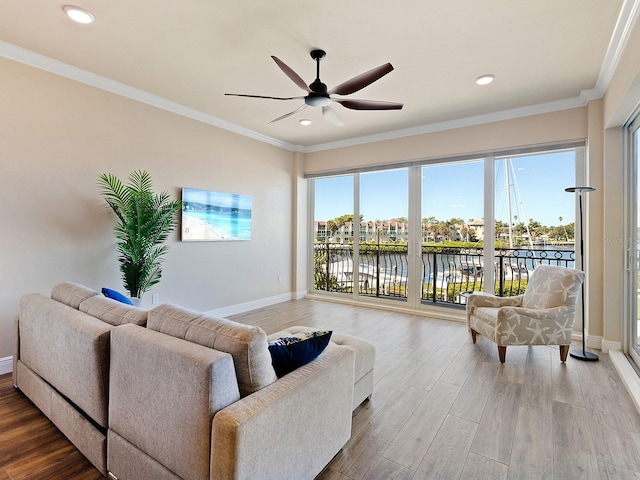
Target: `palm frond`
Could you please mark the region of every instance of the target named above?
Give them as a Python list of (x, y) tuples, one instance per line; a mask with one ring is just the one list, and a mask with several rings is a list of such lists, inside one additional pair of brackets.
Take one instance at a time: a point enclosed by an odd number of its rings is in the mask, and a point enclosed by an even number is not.
[(177, 215), (182, 207), (182, 201), (172, 199), (166, 191), (154, 195), (151, 175), (142, 169), (130, 173), (128, 185), (123, 184), (118, 178), (110, 174), (101, 174), (98, 178), (98, 185), (102, 188), (101, 193), (118, 218), (114, 225), (113, 229), (117, 242), (120, 268), (124, 285), (131, 295), (139, 298), (161, 280), (163, 257), (168, 251), (168, 247), (163, 244), (177, 225)]

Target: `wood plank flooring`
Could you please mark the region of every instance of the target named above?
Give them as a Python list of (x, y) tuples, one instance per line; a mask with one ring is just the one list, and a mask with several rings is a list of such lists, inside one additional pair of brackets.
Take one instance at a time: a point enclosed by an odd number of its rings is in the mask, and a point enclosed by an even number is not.
[[(232, 317), (236, 321), (257, 325), (272, 333), (292, 325), (307, 325), (362, 336), (377, 346), (373, 397), (354, 412), (351, 439), (317, 480), (528, 479), (640, 479), (640, 417), (606, 354), (599, 352), (600, 362), (581, 362), (569, 357), (566, 364), (560, 364), (558, 347), (508, 347), (505, 365), (499, 363), (496, 345), (481, 336), (473, 346), (465, 324), (309, 299), (287, 302)], [(0, 376), (0, 480), (65, 479), (89, 480), (103, 478), (21, 393), (12, 389), (10, 376)]]

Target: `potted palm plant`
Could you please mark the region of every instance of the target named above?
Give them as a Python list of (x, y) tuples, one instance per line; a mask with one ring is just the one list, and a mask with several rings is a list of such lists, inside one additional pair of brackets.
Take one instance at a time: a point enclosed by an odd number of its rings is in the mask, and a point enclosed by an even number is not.
[(172, 200), (166, 191), (156, 195), (152, 189), (152, 179), (148, 172), (140, 170), (132, 172), (129, 176), (129, 182), (126, 186), (120, 179), (111, 174), (100, 174), (97, 183), (102, 189), (101, 193), (118, 218), (113, 228), (117, 240), (120, 268), (124, 286), (132, 298), (141, 299), (144, 293), (161, 280), (163, 257), (168, 252), (168, 245), (162, 245), (177, 225), (177, 213), (182, 209), (182, 201)]

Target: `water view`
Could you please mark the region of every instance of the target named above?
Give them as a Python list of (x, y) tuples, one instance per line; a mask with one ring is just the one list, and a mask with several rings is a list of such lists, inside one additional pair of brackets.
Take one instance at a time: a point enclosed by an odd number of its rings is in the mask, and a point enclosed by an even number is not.
[[(530, 273), (541, 263), (576, 267), (574, 254), (576, 197), (564, 190), (576, 182), (577, 149), (568, 149), (498, 158), (483, 158), (423, 163), (416, 168), (375, 169), (358, 173), (314, 178), (314, 289), (352, 295), (391, 298), (400, 301), (415, 300), (418, 292), (421, 303), (464, 304), (467, 291), (495, 291), (497, 295), (509, 296), (524, 293)], [(420, 222), (419, 228), (409, 228), (409, 213)], [(484, 243), (494, 249), (490, 260), (484, 257)], [(487, 278), (495, 279), (495, 286), (484, 285)]]

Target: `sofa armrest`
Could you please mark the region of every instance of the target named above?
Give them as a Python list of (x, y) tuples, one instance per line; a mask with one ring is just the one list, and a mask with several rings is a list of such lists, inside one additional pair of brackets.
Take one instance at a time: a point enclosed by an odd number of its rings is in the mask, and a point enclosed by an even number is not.
[(337, 346), (324, 351), (316, 360), (294, 371), (268, 386), (219, 411), (213, 418), (212, 429), (211, 480), (287, 479), (296, 480), (316, 477), (350, 438), (354, 373), (354, 351), (347, 347)]
[[(107, 395), (109, 371), (109, 342), (112, 326), (64, 304), (37, 293), (23, 295), (20, 300), (19, 323), (19, 360), (66, 397), (101, 427), (107, 427)], [(18, 375), (17, 384), (20, 388), (20, 379)]]
[(520, 306), (522, 303), (523, 295), (507, 297), (502, 297), (489, 294), (482, 292), (475, 292), (468, 296), (467, 305), (467, 309), (478, 307), (492, 307), (515, 306)]
[(127, 324), (113, 328), (111, 342), (111, 366), (109, 412), (109, 429), (134, 446), (131, 456), (116, 457), (108, 448), (108, 467), (113, 474), (122, 479), (151, 478), (148, 472), (137, 476), (132, 473), (141, 461), (145, 456), (135, 453), (135, 448), (183, 479), (206, 478), (209, 472), (210, 458), (211, 423), (215, 412), (240, 399), (232, 357), (228, 354), (132, 324)]
[(508, 297), (501, 297), (482, 292), (475, 292), (468, 296), (466, 307), (467, 324), (469, 325), (471, 316), (473, 315), (476, 308), (487, 307), (497, 308), (507, 306), (520, 306), (522, 303), (523, 295)]

